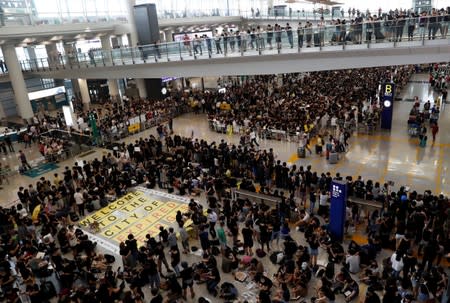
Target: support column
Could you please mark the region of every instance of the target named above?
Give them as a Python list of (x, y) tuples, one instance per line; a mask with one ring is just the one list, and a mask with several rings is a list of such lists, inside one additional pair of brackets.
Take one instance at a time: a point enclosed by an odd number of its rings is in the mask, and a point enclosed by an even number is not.
[(111, 44), (111, 40), (109, 35), (105, 35), (107, 36), (101, 36), (101, 44), (103, 52), (103, 58), (105, 62), (106, 65), (112, 65), (112, 59), (110, 55), (112, 53), (110, 52), (112, 48)]
[(5, 62), (8, 68), (9, 76), (14, 93), (18, 113), (23, 119), (27, 120), (31, 119), (34, 115), (30, 101), (28, 95), (26, 84), (24, 79), (19, 61), (17, 56), (15, 46), (13, 45), (2, 45), (1, 47)]
[(28, 47), (24, 47), (25, 52), (27, 53), (31, 68), (34, 70), (39, 70), (39, 66), (41, 65), (37, 60), (37, 59), (34, 47), (30, 46), (26, 46)]
[(59, 54), (56, 43), (52, 43), (50, 44), (46, 44), (45, 46), (47, 54), (49, 67), (52, 68), (56, 68), (59, 64)]
[(129, 0), (125, 2), (129, 5), (127, 5), (127, 11), (128, 23), (131, 27), (130, 37), (129, 41), (129, 45), (130, 47), (134, 47), (137, 45), (138, 39), (136, 25), (134, 14), (134, 6), (137, 2), (134, 0)]
[(171, 30), (167, 30), (165, 31), (164, 31), (166, 42), (165, 40), (166, 44), (168, 42), (173, 42), (173, 37), (172, 35), (173, 31)]
[(144, 79), (135, 79), (137, 88), (139, 92), (139, 96), (142, 98), (147, 98), (147, 91), (145, 81)]
[(83, 110), (85, 111), (89, 111), (91, 102), (88, 88), (87, 81), (86, 79), (80, 79), (82, 78), (78, 79), (79, 88), (80, 88), (81, 99), (83, 106)]
[(118, 84), (116, 79), (108, 79), (107, 82), (108, 84), (109, 94), (113, 102), (120, 102), (121, 98), (120, 99), (120, 94)]

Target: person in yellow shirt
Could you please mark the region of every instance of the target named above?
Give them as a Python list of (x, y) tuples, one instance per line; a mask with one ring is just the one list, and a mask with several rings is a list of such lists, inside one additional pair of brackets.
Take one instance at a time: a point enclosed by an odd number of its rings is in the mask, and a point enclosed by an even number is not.
[(58, 175), (59, 174), (55, 173), (54, 176), (53, 184), (58, 187), (61, 180)]
[(319, 134), (317, 137), (316, 149), (316, 153), (320, 155), (321, 157), (322, 155), (323, 148), (324, 142), (324, 141), (322, 137), (323, 136)]

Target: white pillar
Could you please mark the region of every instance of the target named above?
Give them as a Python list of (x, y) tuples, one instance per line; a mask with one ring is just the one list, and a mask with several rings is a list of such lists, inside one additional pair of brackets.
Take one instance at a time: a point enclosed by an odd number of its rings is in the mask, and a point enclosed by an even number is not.
[(2, 45), (2, 51), (4, 58), (6, 64), (8, 68), (9, 76), (14, 93), (16, 104), (18, 110), (18, 114), (24, 119), (28, 120), (34, 116), (32, 108), (30, 101), (28, 97), (28, 93), (25, 81), (22, 72), (20, 64), (17, 57), (16, 50), (14, 45)]
[(146, 98), (148, 96), (145, 84), (145, 80), (143, 79), (135, 79), (136, 81), (136, 85), (138, 89), (139, 93), (139, 96), (142, 98)]
[(130, 38), (131, 36), (131, 41), (129, 41), (129, 45), (130, 47), (134, 47), (137, 45), (138, 39), (137, 33), (136, 24), (134, 16), (134, 6), (136, 2), (135, 0), (128, 0), (127, 3), (127, 7), (128, 23), (129, 23), (131, 27)]
[(108, 84), (109, 94), (114, 102), (120, 101), (120, 94), (118, 84), (116, 79), (108, 79), (107, 82)]
[(59, 55), (56, 43), (52, 43), (50, 44), (46, 44), (45, 46), (47, 54), (49, 66), (52, 68), (55, 67), (57, 67), (59, 63)]
[(166, 30), (164, 31), (165, 37), (165, 42), (173, 42), (173, 37), (172, 35), (173, 31), (171, 30)]
[(102, 49), (107, 50), (111, 50), (111, 40), (109, 35), (104, 35), (106, 36), (101, 36), (101, 43)]
[(101, 44), (103, 52), (103, 54), (106, 65), (112, 65), (112, 59), (110, 55), (112, 53), (110, 52), (112, 48), (111, 44), (111, 40), (109, 35), (104, 35), (106, 36), (101, 36)]
[(88, 88), (87, 81), (88, 80), (79, 78), (78, 80), (79, 88), (80, 88), (81, 100), (83, 104), (83, 110), (85, 111), (89, 111), (90, 106), (90, 102), (91, 102)]
[(34, 70), (38, 70), (40, 65), (37, 59), (34, 47), (30, 46), (26, 46), (28, 47), (24, 47), (24, 52), (27, 53), (28, 57), (28, 59), (31, 65)]

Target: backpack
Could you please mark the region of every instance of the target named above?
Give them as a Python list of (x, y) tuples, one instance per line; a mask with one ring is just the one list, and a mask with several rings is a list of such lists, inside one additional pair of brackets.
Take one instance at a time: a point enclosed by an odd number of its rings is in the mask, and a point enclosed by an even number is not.
[(220, 253), (220, 249), (216, 246), (212, 246), (211, 250), (213, 255), (215, 256), (219, 256), (221, 252)]
[(258, 248), (256, 251), (256, 255), (260, 258), (262, 258), (266, 256), (266, 254), (262, 249)]
[(278, 264), (278, 254), (283, 253), (279, 251), (275, 251), (277, 252), (273, 252), (270, 256), (269, 258), (273, 265), (274, 263), (274, 265)]
[(56, 289), (54, 285), (51, 281), (46, 281), (42, 284), (41, 285), (40, 290), (41, 298), (45, 299), (43, 300), (48, 300), (56, 296), (57, 294)]

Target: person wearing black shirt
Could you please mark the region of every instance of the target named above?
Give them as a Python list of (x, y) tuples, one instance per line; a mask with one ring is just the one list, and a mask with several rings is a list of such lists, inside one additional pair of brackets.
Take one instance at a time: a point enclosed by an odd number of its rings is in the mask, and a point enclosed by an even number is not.
[(168, 273), (172, 272), (172, 271), (169, 267), (166, 257), (165, 258), (164, 248), (161, 242), (157, 242), (157, 244), (154, 251), (155, 257), (156, 255), (158, 259), (157, 264), (159, 273), (162, 274), (162, 264), (164, 264)]
[(217, 266), (213, 266), (210, 271), (207, 282), (206, 281), (207, 286), (207, 290), (216, 297), (218, 294), (217, 286), (220, 282), (221, 278), (220, 273), (218, 270)]
[(163, 245), (166, 246), (168, 245), (168, 234), (169, 236), (167, 229), (166, 229), (162, 226), (160, 226), (159, 230), (160, 230), (159, 234), (159, 238)]
[(177, 246), (175, 245), (170, 248), (171, 264), (171, 265), (175, 272), (178, 278), (179, 274), (180, 276), (180, 271), (178, 266), (180, 262), (180, 252)]
[(186, 301), (187, 299), (187, 288), (190, 288), (191, 298), (195, 298), (195, 294), (193, 288), (193, 271), (192, 267), (189, 266), (187, 262), (182, 262), (181, 264), (182, 270), (180, 274), (182, 281), (183, 297)]
[(253, 237), (254, 231), (251, 227), (251, 226), (250, 222), (247, 222), (245, 227), (242, 230), (243, 239), (244, 243), (244, 248), (246, 255), (250, 255), (249, 256), (253, 255), (252, 248), (254, 243), (253, 242)]
[(125, 242), (126, 245), (130, 251), (132, 256), (132, 260), (133, 264), (136, 263), (138, 255), (137, 241), (136, 240), (132, 234), (130, 234), (129, 233), (128, 238)]
[(276, 240), (277, 245), (279, 244), (280, 232), (281, 227), (281, 223), (279, 218), (277, 215), (272, 217), (272, 229), (271, 244), (275, 238)]
[(157, 288), (152, 288), (151, 293), (153, 296), (153, 297), (150, 301), (150, 303), (161, 303), (163, 302), (163, 298), (161, 294), (159, 293), (159, 289)]

